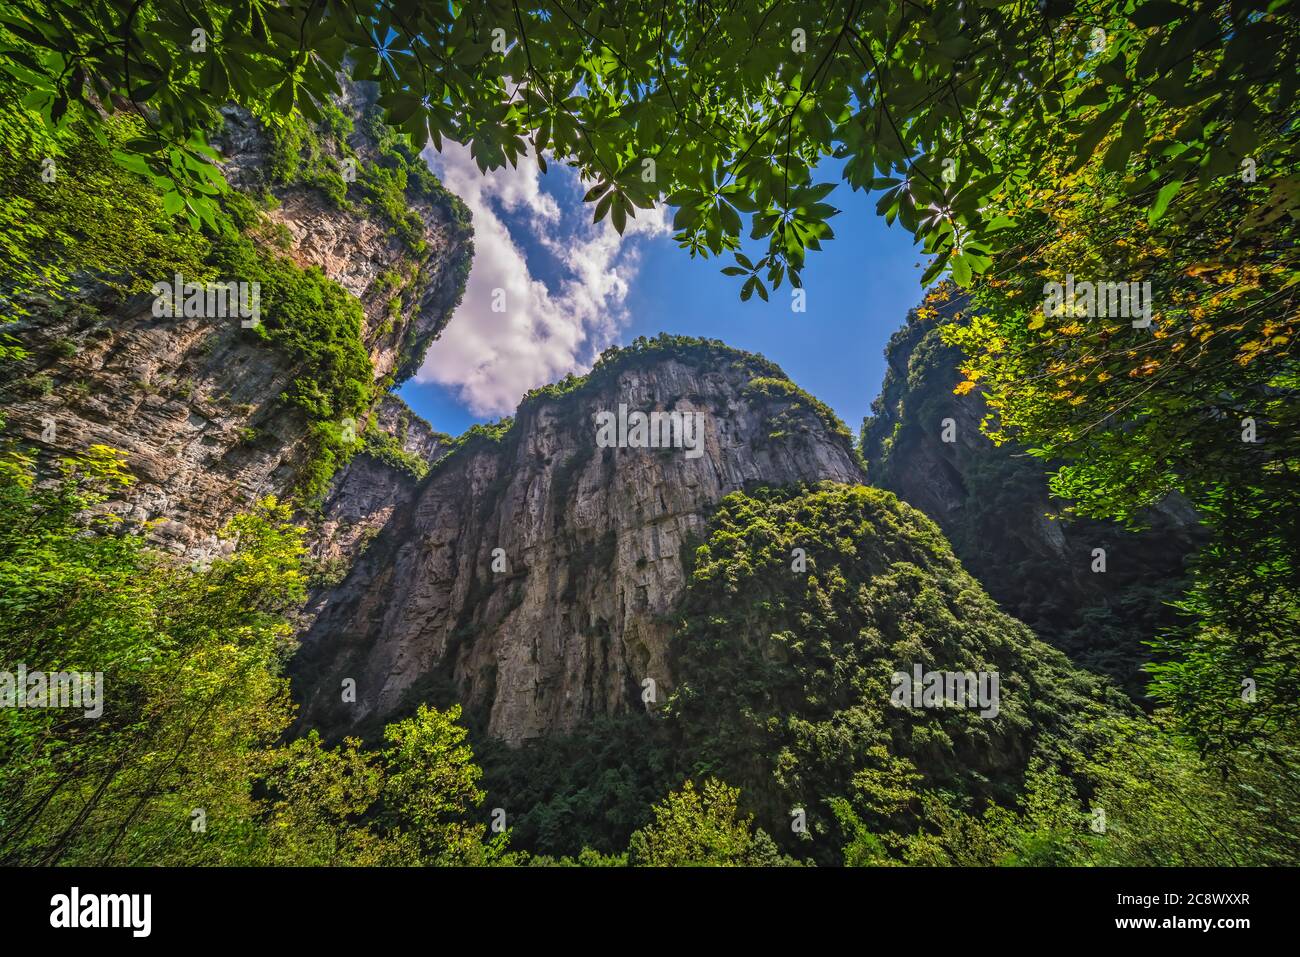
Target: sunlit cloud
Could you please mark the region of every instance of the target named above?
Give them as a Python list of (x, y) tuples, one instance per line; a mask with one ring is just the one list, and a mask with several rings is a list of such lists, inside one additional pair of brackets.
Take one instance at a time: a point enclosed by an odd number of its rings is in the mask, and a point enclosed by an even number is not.
[[(448, 189), (463, 199), (473, 214), (475, 255), (463, 302), (438, 340), (432, 346), (414, 380), (446, 386), (477, 416), (496, 416), (512, 412), (525, 391), (588, 368), (630, 320), (626, 305), (629, 290), (638, 273), (640, 248), (644, 239), (669, 235), (671, 230), (663, 209), (639, 210), (621, 238), (608, 221), (591, 224), (591, 206), (579, 203), (583, 188), (573, 169), (551, 163), (551, 191), (567, 197), (563, 207), (542, 185), (542, 177), (533, 158), (521, 158), (519, 165), (482, 174), (465, 147), (447, 141), (441, 154), (427, 149), (424, 157)], [(542, 265), (549, 282), (539, 278), (539, 264), (530, 262), (525, 249), (543, 250), (553, 262)]]

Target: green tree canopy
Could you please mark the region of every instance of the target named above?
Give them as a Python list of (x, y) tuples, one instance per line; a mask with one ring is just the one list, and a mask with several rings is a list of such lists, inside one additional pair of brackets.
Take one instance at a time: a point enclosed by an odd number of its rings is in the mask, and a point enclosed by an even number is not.
[(630, 837), (628, 861), (634, 866), (759, 866), (793, 862), (781, 859), (774, 844), (764, 831), (753, 829), (752, 815), (743, 814), (739, 808), (740, 790), (710, 777), (698, 786), (689, 779), (653, 808), (654, 820)]
[[(986, 209), (992, 196), (1034, 183), (1050, 144), (1066, 141), (1077, 163), (1085, 162), (1113, 129), (1122, 131), (1106, 152), (1110, 165), (1140, 157), (1146, 204), (1156, 213), (1174, 191), (1212, 193), (1213, 179), (1252, 156), (1268, 130), (1286, 127), (1283, 108), (1294, 100), (1299, 35), (1290, 0), (1185, 5), (1164, 0), (939, 3), (814, 0), (749, 5), (555, 0), (434, 4), (355, 0), (6, 0), (0, 4), (0, 66), (30, 90), (22, 100), (52, 127), (104, 111), (136, 112), (149, 128), (115, 154), (125, 166), (160, 179), (168, 208), (213, 223), (220, 178), (204, 136), (229, 100), (266, 115), (319, 117), (339, 87), (336, 73), (378, 81), (388, 123), (423, 143), (466, 142), (483, 170), (514, 164), (529, 151), (572, 164), (592, 186), (584, 198), (621, 230), (634, 211), (663, 199), (676, 208), (677, 239), (693, 255), (738, 250), (743, 235), (769, 244), (757, 263), (740, 253), (733, 268), (748, 291), (797, 279), (807, 253), (831, 237), (833, 182), (812, 181), (818, 160), (837, 156), (849, 187), (885, 190), (879, 210), (914, 233), (936, 257), (929, 276), (949, 266), (959, 283), (990, 266), (1007, 222)], [(1189, 121), (1152, 142), (1147, 125), (1171, 109), (1187, 111)]]
[(29, 455), (0, 447), (0, 660), (7, 676), (21, 665), (29, 672), (99, 674), (99, 715), (57, 707), (0, 707), (0, 862), (8, 864), (143, 865), (194, 864), (295, 865), (481, 863), (501, 861), (506, 836), (487, 842), (476, 768), (455, 708), (444, 713), (427, 707), (385, 729), (387, 749), (363, 751), (355, 738), (327, 750), (315, 734), (283, 743), (294, 714), (282, 665), (294, 648), (292, 616), (305, 598), (303, 529), (290, 523), (288, 507), (269, 498), (225, 529), (233, 550), (204, 569), (181, 565), (149, 548), (139, 531), (123, 533), (111, 516), (99, 512), (109, 489), (130, 481), (120, 452), (94, 445), (85, 455), (65, 460), (56, 483), (38, 484)]

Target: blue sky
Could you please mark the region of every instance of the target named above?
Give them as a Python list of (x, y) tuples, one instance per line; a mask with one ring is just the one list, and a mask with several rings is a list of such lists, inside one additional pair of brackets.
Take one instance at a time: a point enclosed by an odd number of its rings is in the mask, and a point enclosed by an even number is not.
[[(921, 255), (904, 229), (888, 227), (874, 211), (874, 198), (839, 187), (829, 200), (843, 211), (831, 221), (837, 237), (809, 256), (804, 274), (807, 312), (792, 312), (788, 283), (768, 301), (739, 301), (740, 282), (719, 272), (732, 259), (692, 259), (671, 240), (666, 211), (643, 212), (621, 240), (608, 224), (590, 225), (590, 207), (580, 204), (584, 188), (572, 170), (554, 164), (542, 175), (532, 163), (482, 176), (467, 155), (450, 143), (448, 153), (425, 153), (433, 169), (474, 212), (476, 256), (463, 305), (431, 348), (420, 373), (401, 387), (400, 395), (437, 430), (456, 435), (473, 423), (508, 415), (527, 389), (586, 369), (604, 347), (663, 332), (716, 338), (776, 361), (795, 382), (833, 407), (855, 432), (880, 388), (885, 343), (920, 299)], [(839, 181), (837, 166), (827, 163), (814, 178)]]

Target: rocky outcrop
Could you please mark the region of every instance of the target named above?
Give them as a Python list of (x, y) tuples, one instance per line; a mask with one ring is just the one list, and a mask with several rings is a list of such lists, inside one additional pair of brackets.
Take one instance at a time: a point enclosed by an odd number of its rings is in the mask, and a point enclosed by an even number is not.
[[(30, 352), (25, 360), (0, 365), (0, 386), (8, 432), (35, 447), (46, 462), (98, 443), (125, 451), (136, 483), (109, 506), (133, 524), (149, 524), (152, 539), (174, 552), (192, 557), (209, 551), (223, 522), (263, 496), (290, 491), (311, 458), (308, 417), (281, 399), (300, 370), (282, 350), (241, 328), (239, 319), (155, 318), (152, 296), (118, 297), (88, 278), (78, 295), (64, 302), (43, 304), (4, 329)], [(232, 106), (224, 111), (226, 126), (213, 140), (223, 151), (224, 169), (233, 184), (270, 201), (258, 242), (304, 267), (317, 267), (360, 301), (364, 314), (362, 337), (378, 392), (410, 375), (459, 302), (471, 246), (462, 216), (449, 204), (410, 190), (407, 203), (424, 227), (418, 252), (370, 209), (331, 200), (320, 187), (301, 182), (273, 183), (265, 175), (270, 147), (264, 130), (247, 114)], [(336, 521), (355, 520), (362, 464), (335, 486)], [(339, 106), (360, 120), (375, 92), (370, 87), (348, 85)], [(375, 156), (376, 144), (359, 121), (346, 141), (361, 162)], [(382, 513), (400, 493), (375, 490), (371, 496)], [(364, 433), (367, 416), (337, 426)], [(346, 549), (351, 542), (344, 535), (325, 549)], [(431, 457), (437, 446), (426, 440), (424, 454)], [(392, 400), (377, 409), (381, 423)]]
[(131, 523), (153, 523), (150, 534), (158, 542), (180, 553), (197, 555), (213, 547), (216, 532), (228, 517), (269, 493), (286, 489), (301, 465), (307, 422), (298, 411), (282, 408), (276, 400), (293, 379), (293, 368), (273, 351), (240, 334), (238, 320), (158, 319), (138, 296), (119, 305), (87, 299), (45, 310), (8, 328), (31, 353), (25, 362), (2, 370), (7, 431), (33, 444), (44, 457), (73, 454), (99, 443), (127, 453), (127, 467), (137, 480), (111, 507)]
[(409, 501), (418, 487), (420, 476), (410, 469), (386, 460), (372, 450), (374, 435), (388, 436), (396, 447), (426, 468), (444, 452), (450, 441), (449, 437), (432, 429), (427, 422), (415, 415), (398, 396), (386, 395), (377, 407), (361, 441), (364, 448), (336, 473), (323, 503), (311, 537), (311, 556), (318, 569), (317, 585), (328, 586), (337, 584), (353, 561), (388, 522), (396, 509)]
[[(1179, 596), (1185, 576), (1184, 563), (1198, 541), (1196, 514), (1180, 499), (1170, 499), (1148, 515), (1149, 530), (1133, 533), (1115, 524), (1069, 515), (1064, 502), (1050, 495), (1046, 478), (1052, 467), (1013, 444), (995, 446), (979, 429), (988, 409), (979, 391), (955, 396), (960, 352), (942, 343), (938, 328), (945, 322), (959, 321), (969, 303), (959, 297), (933, 303), (937, 315), (922, 320), (914, 309), (888, 343), (885, 382), (862, 431), (862, 451), (871, 484), (889, 490), (928, 515), (942, 529), (962, 563), (1004, 609), (1083, 666), (1112, 676), (1137, 698), (1147, 680), (1139, 668), (1150, 656), (1143, 643), (1176, 619), (1166, 603)], [(1097, 548), (1105, 551), (1105, 571), (1094, 571)]]
[[(474, 430), (437, 464), (409, 503), (401, 504), (341, 585), (329, 595), (292, 668), (304, 723), (331, 734), (374, 733), (386, 721), (423, 701), (462, 703), (472, 723), (511, 744), (574, 728), (587, 719), (641, 709), (644, 681), (654, 680), (658, 701), (673, 684), (667, 654), (674, 610), (686, 586), (684, 555), (723, 496), (743, 488), (829, 480), (860, 483), (863, 476), (848, 439), (813, 401), (793, 390), (754, 387), (784, 376), (766, 361), (715, 345), (656, 348), (652, 346), (604, 358), (584, 383), (566, 392), (551, 388), (525, 399), (509, 428)], [(598, 448), (595, 416), (622, 404), (631, 410), (703, 413), (703, 455), (691, 456), (682, 448)]]
[[(277, 201), (266, 214), (271, 223), (283, 228), (289, 240), (289, 255), (301, 266), (315, 266), (360, 300), (366, 316), (364, 339), (375, 366), (376, 378), (400, 382), (415, 374), (429, 343), (441, 332), (459, 301), (472, 243), (450, 206), (410, 187), (406, 192), (407, 208), (419, 217), (426, 249), (416, 255), (383, 217), (364, 205), (332, 203), (321, 189), (302, 183), (280, 184), (270, 177), (272, 147), (259, 123), (242, 108), (232, 105), (223, 108), (224, 126), (212, 142), (221, 150), (223, 171), (231, 184), (251, 192), (268, 191)], [(333, 171), (350, 159), (357, 170), (367, 163), (384, 162), (372, 132), (378, 86), (372, 83), (354, 83), (339, 75), (342, 91), (335, 104), (352, 122), (352, 129), (341, 141), (325, 136), (316, 144), (322, 153), (316, 162)]]

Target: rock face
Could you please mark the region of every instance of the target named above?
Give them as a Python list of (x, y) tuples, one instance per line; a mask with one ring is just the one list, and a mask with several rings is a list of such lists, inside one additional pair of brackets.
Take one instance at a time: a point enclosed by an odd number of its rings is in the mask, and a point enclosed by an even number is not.
[[(320, 565), (324, 585), (337, 584), (353, 560), (390, 520), (396, 508), (411, 499), (419, 485), (419, 478), (409, 470), (395, 466), (363, 450), (337, 472), (322, 506), (311, 544), (311, 557)], [(392, 437), (401, 450), (426, 465), (436, 460), (448, 446), (450, 438), (433, 430), (426, 421), (414, 415), (399, 397), (386, 394), (377, 407), (367, 428)]]
[[(375, 212), (361, 208), (343, 209), (328, 200), (321, 190), (308, 185), (281, 186), (269, 181), (270, 145), (254, 117), (234, 105), (224, 108), (225, 126), (212, 143), (222, 151), (224, 173), (231, 184), (249, 191), (267, 189), (279, 202), (267, 214), (272, 223), (285, 229), (290, 240), (289, 254), (299, 266), (316, 266), (360, 300), (366, 317), (364, 338), (379, 380), (389, 375), (397, 383), (410, 377), (418, 368), (428, 344), (442, 331), (459, 301), (463, 280), (464, 261), (472, 252), (472, 245), (446, 204), (436, 202), (414, 190), (407, 190), (408, 208), (419, 216), (427, 249), (416, 256)], [(376, 109), (377, 84), (352, 82), (339, 75), (342, 92), (335, 103), (355, 124), (346, 141), (358, 164), (383, 160), (364, 120)], [(320, 143), (331, 169), (346, 158), (327, 138)], [(400, 291), (401, 311), (390, 313), (390, 304)]]
[[(138, 480), (112, 508), (133, 523), (158, 522), (151, 533), (156, 540), (178, 552), (202, 552), (225, 519), (261, 496), (288, 486), (299, 465), (307, 423), (301, 414), (276, 408), (274, 400), (292, 381), (293, 369), (272, 352), (240, 336), (237, 319), (216, 327), (205, 319), (154, 319), (149, 305), (137, 298), (117, 307), (81, 300), (73, 308), (47, 311), (9, 327), (32, 353), (22, 366), (1, 371), (15, 377), (5, 382), (8, 428), (49, 456), (78, 452), (97, 442), (128, 453), (127, 467)], [(61, 348), (63, 342), (75, 343), (76, 355), (66, 356)]]
[[(1150, 529), (1136, 534), (1114, 524), (1066, 515), (1064, 502), (1051, 496), (1046, 482), (1051, 466), (1012, 445), (995, 446), (978, 428), (988, 408), (978, 390), (964, 396), (955, 395), (960, 353), (940, 340), (939, 325), (957, 320), (967, 301), (959, 297), (939, 307), (939, 317), (923, 321), (914, 310), (886, 348), (887, 370), (881, 393), (862, 429), (862, 451), (871, 485), (887, 489), (928, 515), (943, 531), (963, 565), (1006, 610), (1085, 667), (1113, 676), (1132, 695), (1140, 697), (1146, 678), (1138, 669), (1150, 657), (1142, 643), (1176, 619), (1164, 603), (1180, 595), (1185, 561), (1198, 540), (1195, 514), (1185, 503), (1172, 498), (1149, 516)], [(1105, 549), (1105, 572), (1094, 571), (1095, 549)]]
[[(98, 443), (128, 452), (127, 467), (138, 479), (111, 507), (133, 523), (152, 522), (151, 537), (172, 551), (191, 556), (209, 551), (223, 522), (263, 496), (288, 491), (309, 459), (307, 418), (279, 399), (298, 371), (282, 353), (241, 332), (239, 319), (155, 318), (148, 294), (120, 301), (89, 281), (78, 298), (44, 307), (4, 329), (31, 352), (26, 361), (0, 364), (0, 393), (5, 401), (8, 431), (33, 444), (47, 461)], [(458, 301), (472, 244), (450, 208), (416, 194), (409, 201), (424, 225), (424, 249), (418, 254), (365, 211), (340, 208), (315, 187), (299, 184), (279, 186), (266, 183), (267, 138), (253, 119), (233, 106), (226, 111), (226, 128), (213, 141), (223, 148), (225, 170), (234, 186), (269, 191), (277, 201), (267, 215), (288, 242), (283, 251), (302, 267), (316, 266), (360, 300), (364, 313), (363, 339), (379, 386), (399, 381), (414, 372), (428, 344), (443, 329)], [(339, 105), (360, 116), (374, 90), (349, 85)], [(362, 160), (373, 154), (373, 144), (361, 123), (347, 141)], [(355, 492), (343, 491), (340, 517), (358, 508)], [(401, 401), (390, 397), (377, 412), (393, 420)], [(341, 478), (355, 490), (364, 464)], [(398, 493), (375, 490), (375, 500), (391, 502)], [(383, 473), (384, 482), (401, 484), (398, 476)], [(423, 440), (426, 453), (432, 455), (437, 445)]]
[[(643, 682), (652, 678), (660, 702), (673, 680), (667, 661), (673, 611), (685, 588), (683, 553), (703, 530), (712, 508), (728, 493), (748, 487), (829, 480), (859, 483), (863, 477), (847, 438), (802, 394), (754, 388), (754, 380), (781, 374), (767, 362), (712, 344), (683, 349), (631, 351), (601, 361), (586, 383), (563, 395), (549, 389), (525, 399), (508, 431), (473, 434), (436, 465), (410, 502), (401, 505), (342, 584), (329, 595), (293, 666), (303, 723), (330, 734), (373, 733), (388, 719), (426, 700), (461, 702), (472, 722), (509, 744), (573, 728), (586, 719), (642, 708)], [(595, 415), (622, 405), (630, 410), (703, 412), (704, 454), (690, 458), (682, 448), (598, 448)], [(342, 701), (345, 680), (355, 681), (356, 702)]]

